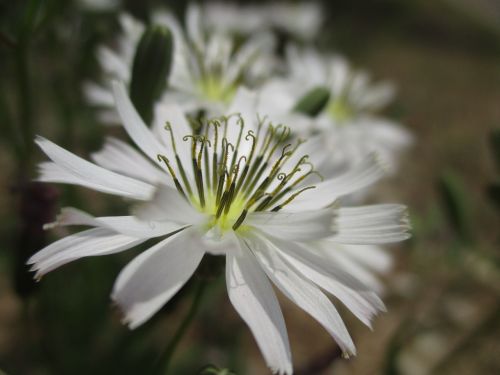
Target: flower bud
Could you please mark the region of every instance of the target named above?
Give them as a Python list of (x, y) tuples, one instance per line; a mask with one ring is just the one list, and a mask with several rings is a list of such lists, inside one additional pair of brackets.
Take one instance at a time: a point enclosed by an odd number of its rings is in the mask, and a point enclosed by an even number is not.
[(308, 115), (314, 117), (320, 113), (324, 108), (328, 102), (330, 98), (330, 94), (329, 90), (323, 87), (316, 87), (307, 92), (302, 98), (298, 100), (294, 108), (294, 111)]
[(147, 29), (143, 34), (137, 48), (132, 67), (132, 75), (130, 85), (130, 94), (132, 101), (139, 113), (146, 123), (151, 123), (154, 102), (160, 96), (167, 82), (170, 71), (173, 51), (173, 41), (171, 32), (168, 28), (156, 25)]

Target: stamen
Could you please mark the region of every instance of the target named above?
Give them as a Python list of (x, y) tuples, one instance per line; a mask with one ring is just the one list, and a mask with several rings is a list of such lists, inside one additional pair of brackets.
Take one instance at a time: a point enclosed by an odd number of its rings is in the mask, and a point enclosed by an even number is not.
[(276, 206), (272, 209), (271, 208), (271, 212), (276, 212), (280, 210), (285, 206), (295, 199), (295, 198), (303, 192), (307, 190), (313, 189), (317, 187), (315, 186), (310, 186), (302, 189), (292, 195), (284, 202), (283, 203)]
[[(202, 160), (200, 155), (197, 159), (196, 150), (196, 146), (197, 142), (200, 138), (199, 136), (191, 135), (187, 135), (183, 137), (183, 141), (187, 141), (190, 137), (192, 140), (192, 166), (194, 174), (196, 184), (199, 198), (201, 207), (205, 207), (205, 201), (203, 183), (203, 177), (200, 165), (197, 162)], [(200, 150), (203, 148), (204, 142), (201, 142)], [(200, 154), (201, 156), (201, 151)]]
[(185, 199), (187, 199), (187, 198), (178, 180), (174, 171), (171, 166), (169, 161), (167, 157), (163, 155), (159, 154), (157, 155), (158, 161), (162, 162), (163, 161), (165, 163), (170, 174), (173, 179), (175, 185), (177, 190), (178, 190)]
[(216, 119), (215, 119), (211, 121), (211, 123), (214, 127), (214, 144), (212, 160), (212, 181), (213, 187), (215, 190), (217, 183), (217, 169), (218, 157), (217, 153), (218, 143), (218, 127), (220, 126), (220, 122)]
[(171, 144), (175, 155), (176, 163), (180, 173), (181, 177), (182, 180), (187, 191), (189, 196), (193, 195), (192, 194), (192, 190), (188, 180), (186, 174), (179, 156), (178, 156), (175, 139), (174, 139), (172, 127), (170, 122), (166, 122), (165, 128), (170, 134)]
[(237, 121), (237, 123), (240, 127), (239, 133), (233, 155), (230, 168), (231, 169), (233, 168), (236, 161), (236, 159), (241, 140), (244, 127), (244, 122), (240, 114), (239, 117)]
[(252, 130), (249, 130), (246, 136), (245, 137), (245, 141), (249, 141), (250, 138), (252, 142), (250, 153), (247, 160), (246, 161), (242, 174), (238, 182), (236, 189), (236, 195), (240, 190), (246, 178), (247, 174), (249, 170), (249, 165), (251, 164), (255, 150), (255, 147), (257, 140)]
[[(290, 137), (290, 128), (280, 124), (265, 123), (268, 119), (258, 117), (258, 127), (256, 135), (252, 129), (245, 133), (245, 121), (239, 113), (204, 121), (201, 134), (194, 133), (183, 136), (183, 141), (191, 140), (191, 161), (197, 193), (197, 199), (193, 195), (185, 170), (177, 153), (177, 149), (171, 124), (167, 122), (165, 127), (169, 134), (178, 169), (184, 183), (184, 187), (180, 183), (167, 157), (158, 154), (158, 159), (165, 163), (177, 189), (185, 199), (190, 200), (207, 214), (213, 215), (213, 225), (218, 225), (222, 231), (229, 229), (236, 230), (243, 224), (248, 212), (268, 210), (273, 207), (271, 211), (279, 211), (303, 192), (316, 186), (305, 187), (297, 191), (295, 188), (310, 175), (315, 174), (319, 175), (308, 160), (308, 155), (303, 156), (292, 166), (284, 168), (303, 142), (299, 140), (294, 144), (283, 144)], [(246, 152), (241, 155), (242, 137), (251, 146), (245, 148)], [(239, 126), (238, 137), (235, 136), (236, 130), (228, 126)], [(233, 144), (227, 139), (228, 134), (235, 138)], [(222, 137), (219, 137), (219, 128), (224, 125)], [(238, 116), (237, 121), (231, 120), (231, 116)], [(304, 172), (303, 164), (309, 166)], [(184, 189), (188, 191), (189, 195), (184, 194)], [(259, 137), (262, 131), (263, 137)], [(272, 191), (268, 191), (272, 185)]]
[(232, 228), (235, 232), (243, 222), (246, 217), (248, 211), (246, 210), (248, 209), (244, 209), (234, 224), (233, 224)]

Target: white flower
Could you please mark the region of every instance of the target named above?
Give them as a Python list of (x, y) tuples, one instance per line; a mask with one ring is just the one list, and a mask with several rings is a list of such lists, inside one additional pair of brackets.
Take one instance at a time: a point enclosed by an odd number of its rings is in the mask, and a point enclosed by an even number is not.
[(295, 3), (273, 2), (258, 5), (254, 4), (243, 5), (215, 2), (209, 2), (203, 5), (204, 14), (206, 18), (206, 23), (213, 29), (228, 32), (247, 35), (264, 30), (278, 29), (300, 39), (311, 40), (316, 37), (322, 24), (322, 10), (319, 4), (315, 2), (303, 2)]
[(143, 323), (162, 307), (192, 276), (205, 253), (225, 255), (227, 291), (232, 304), (250, 328), (269, 367), (276, 373), (292, 374), (292, 364), (288, 338), (281, 310), (270, 281), (289, 298), (313, 317), (331, 334), (346, 355), (355, 355), (355, 347), (339, 313), (322, 289), (335, 296), (369, 327), (372, 317), (385, 307), (367, 282), (362, 281), (370, 275), (364, 265), (369, 261), (374, 269), (386, 267), (386, 257), (377, 250), (362, 252), (351, 244), (372, 245), (400, 241), (408, 237), (405, 207), (397, 204), (351, 207), (340, 207), (334, 204), (340, 198), (374, 182), (384, 174), (374, 158), (368, 158), (355, 169), (331, 179), (320, 181), (311, 163), (317, 159), (317, 144), (306, 142), (282, 145), (289, 133), (286, 127), (271, 125), (268, 120), (255, 116), (255, 97), (245, 90), (238, 93), (231, 109), (232, 116), (209, 122), (199, 136), (193, 135), (183, 113), (174, 105), (162, 108), (166, 127), (160, 137), (149, 130), (134, 109), (123, 85), (115, 83), (113, 88), (118, 111), (126, 130), (141, 152), (116, 139), (110, 140), (103, 150), (93, 156), (97, 165), (84, 160), (43, 138), (38, 138), (37, 143), (51, 160), (40, 167), (42, 181), (76, 184), (137, 201), (132, 216), (95, 217), (73, 208), (64, 209), (55, 225), (86, 225), (92, 228), (69, 236), (42, 249), (29, 260), (38, 278), (66, 263), (83, 257), (110, 254), (125, 250), (152, 238), (158, 238), (159, 242), (132, 260), (119, 274), (111, 296), (123, 311), (126, 323), (133, 329)]
[[(203, 17), (198, 6), (189, 5), (186, 15), (186, 33), (171, 12), (159, 10), (152, 14), (153, 24), (169, 27), (174, 36), (174, 49), (172, 65), (165, 94), (159, 101), (167, 103), (179, 103), (184, 111), (204, 110), (208, 116), (219, 115), (226, 111), (238, 88), (243, 85), (254, 86), (260, 83), (270, 72), (273, 66), (273, 57), (271, 53), (275, 40), (268, 34), (259, 33), (238, 47), (230, 34), (208, 31), (205, 26)], [(131, 79), (130, 73), (136, 49), (145, 27), (141, 22), (123, 13), (120, 17), (123, 32), (118, 41), (118, 46), (116, 50), (103, 46), (98, 49), (98, 57), (106, 82), (116, 79), (129, 84)], [(110, 86), (87, 82), (84, 86), (84, 93), (90, 104), (104, 108), (100, 113), (100, 120), (109, 124), (120, 123), (114, 107), (113, 96)]]
[(155, 20), (160, 23), (167, 25), (172, 31), (174, 36), (175, 56), (172, 70), (169, 80), (169, 88), (166, 93), (163, 102), (179, 103), (184, 111), (195, 111), (202, 110), (206, 111), (208, 116), (224, 114), (240, 86), (256, 87), (266, 77), (270, 74), (274, 66), (272, 51), (274, 46), (274, 39), (269, 33), (257, 33), (237, 47), (235, 39), (227, 33), (219, 30), (211, 31), (208, 26), (206, 17), (199, 6), (192, 4), (187, 7), (186, 18), (186, 29), (185, 33), (174, 16), (167, 12), (157, 12)]
[[(412, 135), (401, 126), (390, 120), (376, 114), (393, 99), (394, 93), (392, 84), (385, 82), (372, 84), (366, 72), (353, 70), (344, 58), (337, 56), (325, 56), (312, 49), (301, 51), (291, 45), (287, 50), (287, 75), (268, 81), (261, 90), (262, 103), (258, 108), (294, 125), (293, 130), (299, 134), (310, 134), (319, 131), (324, 141), (324, 147), (331, 152), (333, 157), (330, 161), (333, 166), (354, 165), (363, 160), (368, 153), (376, 152), (392, 171), (395, 168), (400, 155), (412, 142)], [(320, 88), (327, 89), (330, 95), (324, 109), (313, 119), (295, 112), (294, 108), (299, 100), (313, 90)]]

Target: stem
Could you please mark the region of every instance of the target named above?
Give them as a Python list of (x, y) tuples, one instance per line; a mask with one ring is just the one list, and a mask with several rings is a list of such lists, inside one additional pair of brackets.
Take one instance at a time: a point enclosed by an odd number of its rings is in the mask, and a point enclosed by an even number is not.
[(196, 314), (201, 302), (202, 297), (206, 288), (207, 282), (204, 280), (199, 280), (196, 288), (192, 303), (184, 319), (178, 328), (173, 337), (167, 346), (163, 354), (163, 363), (162, 367), (163, 369), (162, 374), (167, 374), (170, 363), (173, 356), (178, 345), (182, 339)]
[(23, 43), (18, 46), (18, 49), (16, 55), (16, 64), (18, 88), (19, 91), (18, 96), (19, 125), (23, 136), (23, 143), (25, 152), (24, 159), (19, 161), (26, 166), (30, 164), (33, 139), (33, 110), (28, 63), (28, 48), (27, 44)]
[(26, 167), (30, 166), (32, 161), (33, 141), (34, 136), (33, 132), (34, 128), (33, 124), (34, 114), (33, 97), (31, 77), (29, 67), (29, 55), (32, 37), (35, 31), (35, 26), (40, 10), (42, 1), (38, 0), (30, 0), (26, 5), (19, 29), (15, 54), (16, 74), (18, 89), (18, 106), (19, 126), (22, 134), (22, 138), (24, 149), (24, 157), (19, 162), (22, 171), (26, 171)]

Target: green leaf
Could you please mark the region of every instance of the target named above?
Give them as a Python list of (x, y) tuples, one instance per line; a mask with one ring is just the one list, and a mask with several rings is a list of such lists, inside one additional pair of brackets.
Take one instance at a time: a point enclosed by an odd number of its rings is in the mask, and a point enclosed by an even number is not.
[(500, 129), (495, 129), (491, 131), (490, 136), (490, 143), (492, 150), (497, 170), (500, 172)]
[(500, 211), (500, 182), (496, 182), (498, 183), (494, 183), (489, 186), (488, 187), (488, 195), (490, 199), (494, 204), (496, 208)]
[(156, 25), (148, 28), (143, 34), (137, 48), (133, 63), (130, 87), (130, 93), (131, 99), (139, 113), (146, 123), (150, 123), (152, 119), (153, 108), (155, 102), (161, 94), (166, 85), (170, 71), (173, 52), (173, 41), (171, 32), (168, 28)]
[(330, 98), (330, 94), (329, 90), (324, 87), (316, 87), (307, 92), (301, 99), (299, 99), (294, 108), (294, 111), (305, 114), (309, 116), (314, 117), (320, 113), (324, 109)]
[(42, 18), (43, 9), (45, 5), (45, 1), (41, 0), (28, 0), (26, 4), (22, 18), (21, 23), (20, 21), (19, 26), (18, 43), (22, 45), (28, 43), (32, 35), (40, 23)]
[(469, 194), (465, 189), (462, 178), (452, 171), (447, 171), (442, 174), (439, 180), (439, 191), (444, 209), (450, 223), (459, 238), (465, 242), (471, 242), (472, 238), (472, 232), (471, 215), (468, 196)]

